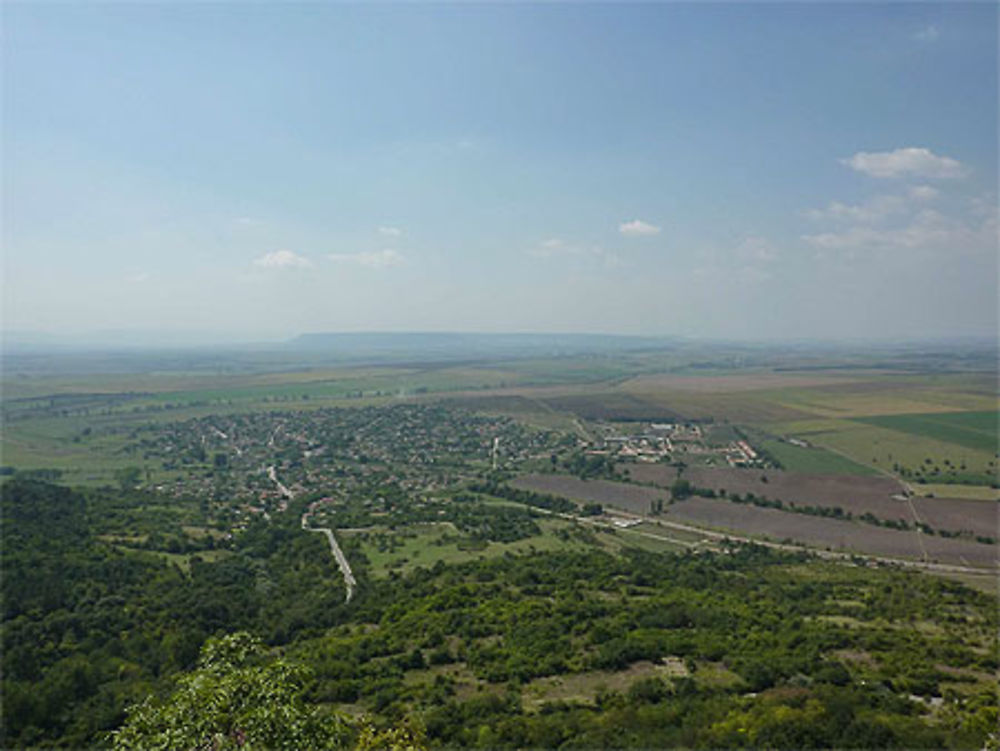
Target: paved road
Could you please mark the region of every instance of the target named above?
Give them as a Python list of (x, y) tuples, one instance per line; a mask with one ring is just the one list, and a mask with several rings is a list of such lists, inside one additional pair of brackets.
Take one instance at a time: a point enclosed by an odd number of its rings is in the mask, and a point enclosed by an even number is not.
[(349, 564), (331, 529), (327, 528), (313, 528), (308, 526), (309, 514), (304, 514), (302, 518), (302, 528), (307, 531), (317, 532), (325, 534), (329, 542), (332, 553), (340, 569), (344, 579), (346, 590), (346, 603), (350, 602), (357, 584)]
[(280, 493), (287, 499), (292, 499), (295, 495), (286, 486), (281, 483), (276, 474), (275, 468), (273, 465), (267, 468), (267, 472), (269, 477), (278, 488)]
[[(329, 542), (332, 553), (340, 569), (344, 579), (346, 590), (346, 597), (345, 602), (350, 603), (357, 584), (348, 561), (337, 541), (332, 530), (328, 528), (310, 528), (308, 521), (311, 513), (307, 512), (301, 518), (302, 529), (325, 534)], [(294, 499), (294, 493), (281, 483), (277, 476), (275, 467), (271, 465), (267, 470), (269, 477), (286, 499)]]

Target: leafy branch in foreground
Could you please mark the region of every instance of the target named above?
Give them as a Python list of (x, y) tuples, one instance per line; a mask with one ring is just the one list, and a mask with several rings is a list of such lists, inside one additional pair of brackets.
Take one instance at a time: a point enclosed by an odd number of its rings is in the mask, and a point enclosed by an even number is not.
[(280, 659), (268, 659), (259, 639), (244, 632), (217, 639), (210, 639), (203, 648), (197, 669), (181, 678), (177, 690), (164, 702), (148, 699), (130, 709), (125, 724), (114, 735), (114, 748), (119, 751), (193, 749), (217, 751), (232, 749), (346, 749), (352, 732), (348, 721), (341, 715), (306, 705), (302, 697), (309, 674), (308, 668)]

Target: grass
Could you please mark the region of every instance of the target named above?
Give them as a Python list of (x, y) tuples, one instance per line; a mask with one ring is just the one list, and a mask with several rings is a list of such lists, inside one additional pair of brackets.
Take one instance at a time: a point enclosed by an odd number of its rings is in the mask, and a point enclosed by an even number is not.
[(671, 678), (673, 672), (668, 664), (645, 661), (639, 661), (620, 671), (592, 671), (539, 678), (532, 680), (524, 686), (522, 693), (522, 703), (526, 711), (536, 710), (545, 703), (558, 701), (588, 704), (594, 704), (597, 693), (609, 691), (625, 693), (633, 683), (641, 679), (656, 677)]
[(685, 547), (684, 543), (701, 543), (707, 539), (704, 535), (691, 531), (671, 528), (663, 526), (653, 521), (644, 521), (636, 526), (618, 530), (618, 533), (628, 538), (630, 534), (644, 533), (646, 535), (654, 535), (676, 546)]
[(971, 381), (968, 377), (885, 376), (858, 383), (801, 388), (783, 389), (768, 395), (785, 406), (824, 417), (837, 418), (853, 418), (916, 413), (938, 413), (977, 410), (996, 410), (996, 398), (987, 391), (982, 391), (982, 384), (977, 380)]
[[(853, 419), (845, 420), (826, 419), (790, 422), (771, 426), (771, 431), (806, 439), (811, 443), (841, 454), (863, 465), (891, 472), (896, 464), (914, 470), (923, 467), (939, 467), (944, 473), (947, 459), (955, 468), (967, 465), (960, 476), (957, 470), (952, 480), (975, 485), (989, 484), (992, 469), (990, 463), (993, 459), (993, 452), (965, 447), (926, 436), (908, 433)], [(949, 481), (942, 477), (928, 477), (928, 482)]]
[[(397, 544), (394, 549), (380, 550), (372, 535), (361, 543), (362, 552), (368, 561), (371, 575), (378, 579), (388, 576), (391, 571), (406, 573), (420, 567), (430, 567), (440, 561), (446, 564), (454, 564), (482, 558), (490, 558), (510, 553), (516, 554), (587, 548), (590, 544), (574, 534), (572, 523), (561, 519), (538, 519), (541, 534), (509, 543), (489, 542), (477, 545), (472, 541), (460, 535), (451, 523), (412, 525), (396, 532), (378, 529), (377, 534), (393, 538)], [(363, 532), (341, 532), (346, 538), (357, 537)]]
[(781, 441), (768, 439), (761, 442), (761, 446), (781, 463), (785, 470), (798, 472), (816, 474), (836, 474), (869, 476), (879, 474), (874, 468), (861, 464), (839, 454), (817, 447), (805, 448)]
[(1000, 500), (1000, 490), (986, 486), (947, 484), (933, 484), (929, 483), (914, 485), (914, 490), (920, 495), (925, 497), (952, 498), (975, 500), (994, 501)]
[(995, 453), (998, 449), (998, 413), (994, 411), (905, 414), (898, 415), (855, 418), (857, 421), (898, 431), (912, 435), (923, 436), (972, 449)]
[[(450, 564), (503, 555), (589, 549), (595, 545), (611, 552), (619, 552), (626, 548), (636, 548), (657, 553), (683, 552), (688, 547), (682, 543), (702, 540), (701, 536), (670, 530), (651, 524), (629, 529), (605, 529), (558, 518), (536, 518), (541, 534), (508, 543), (477, 543), (461, 535), (451, 523), (417, 524), (393, 531), (386, 528), (374, 528), (369, 531), (352, 530), (337, 532), (347, 538), (368, 535), (360, 544), (372, 577), (383, 578), (391, 572), (406, 573), (420, 567), (431, 567), (439, 561)], [(380, 551), (376, 535), (394, 539), (395, 544)], [(521, 504), (500, 501), (496, 504), (524, 508)]]
[(162, 551), (139, 550), (123, 545), (114, 545), (115, 548), (125, 553), (145, 555), (156, 557), (176, 566), (186, 574), (190, 573), (191, 563), (192, 558), (197, 557), (207, 562), (213, 562), (233, 554), (227, 550), (210, 550), (193, 553), (173, 553)]
[[(664, 529), (653, 525), (641, 525), (642, 531), (636, 528), (619, 529), (615, 531), (617, 538), (624, 547), (636, 548), (655, 553), (676, 553), (685, 551), (689, 547), (679, 542), (676, 538), (672, 539)], [(605, 533), (599, 533), (597, 538), (602, 539), (612, 536)]]

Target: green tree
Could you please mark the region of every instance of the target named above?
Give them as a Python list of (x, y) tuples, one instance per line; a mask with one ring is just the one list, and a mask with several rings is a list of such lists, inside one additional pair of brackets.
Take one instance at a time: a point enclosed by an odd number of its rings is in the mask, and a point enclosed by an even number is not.
[(305, 704), (302, 697), (309, 671), (302, 666), (267, 656), (259, 640), (247, 633), (238, 633), (218, 639), (210, 639), (203, 648), (197, 669), (181, 678), (175, 691), (165, 702), (148, 699), (130, 709), (125, 724), (112, 736), (116, 751), (164, 749), (210, 749), (217, 751), (232, 749), (345, 749), (351, 731), (347, 721), (340, 715), (322, 712)]
[(119, 484), (123, 491), (133, 490), (140, 483), (142, 475), (142, 471), (139, 467), (133, 466), (128, 466), (118, 470), (114, 474), (116, 480)]

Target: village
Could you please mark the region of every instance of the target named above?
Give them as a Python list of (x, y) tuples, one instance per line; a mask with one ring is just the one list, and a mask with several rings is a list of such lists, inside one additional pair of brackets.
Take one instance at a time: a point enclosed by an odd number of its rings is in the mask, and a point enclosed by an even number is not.
[(651, 422), (647, 423), (599, 423), (593, 427), (598, 437), (586, 445), (585, 453), (592, 456), (605, 456), (623, 462), (668, 463), (681, 461), (687, 464), (756, 468), (766, 466), (766, 459), (736, 430), (729, 426), (704, 425), (696, 423), (674, 423)]
[(255, 517), (269, 518), (286, 510), (292, 497), (339, 499), (358, 503), (351, 506), (367, 513), (385, 513), (471, 479), (484, 470), (511, 468), (527, 462), (547, 462), (553, 454), (578, 448), (574, 437), (550, 431), (529, 429), (508, 417), (483, 415), (434, 405), (403, 404), (356, 409), (324, 409), (307, 412), (274, 412), (212, 416), (138, 430), (129, 448), (134, 455), (161, 463), (160, 479), (151, 486), (160, 494), (175, 497), (198, 495), (212, 499), (221, 524), (234, 532), (244, 528)]

